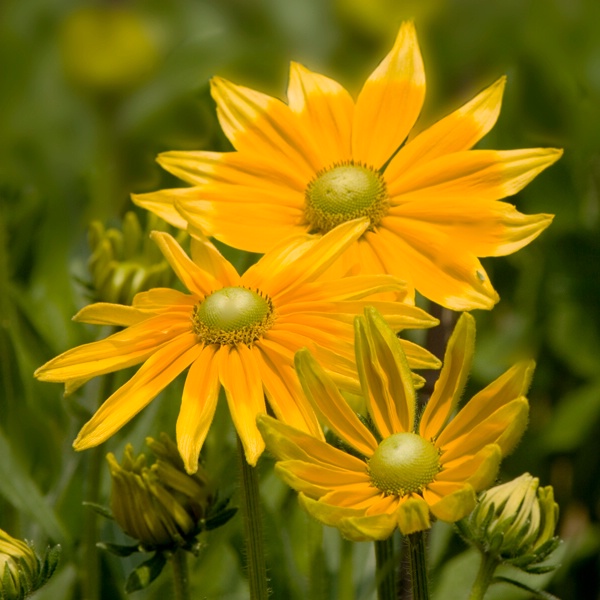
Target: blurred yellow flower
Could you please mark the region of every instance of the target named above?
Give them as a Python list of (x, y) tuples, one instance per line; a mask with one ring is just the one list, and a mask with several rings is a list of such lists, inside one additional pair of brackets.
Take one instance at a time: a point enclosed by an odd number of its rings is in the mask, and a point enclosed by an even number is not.
[(455, 522), (470, 513), (476, 502), (476, 493), (493, 483), (502, 457), (514, 447), (527, 426), (528, 402), (524, 396), (533, 368), (532, 362), (519, 363), (474, 397), (452, 418), (466, 381), (472, 359), (475, 330), (474, 319), (467, 313), (462, 315), (449, 342), (440, 376), (419, 423), (415, 423), (415, 391), (405, 355), (396, 337), (375, 309), (367, 308), (364, 316), (356, 319), (356, 352), (358, 369), (373, 431), (368, 428), (348, 406), (332, 381), (306, 349), (296, 355), (296, 367), (305, 393), (322, 420), (352, 450), (351, 454), (265, 415), (259, 416), (258, 423), (269, 451), (279, 460), (275, 471), (300, 494), (301, 503), (310, 514), (325, 524), (339, 528), (344, 536), (355, 541), (385, 539), (398, 527), (404, 535), (430, 528), (430, 514), (444, 521)]
[[(324, 236), (301, 236), (285, 240), (240, 276), (207, 239), (192, 241), (192, 261), (168, 233), (154, 232), (153, 237), (189, 294), (162, 287), (135, 295), (132, 307), (106, 303), (93, 304), (81, 310), (74, 319), (88, 323), (128, 327), (106, 339), (71, 349), (39, 368), (34, 375), (43, 381), (64, 382), (72, 388), (94, 377), (144, 362), (136, 374), (107, 400), (83, 428), (73, 445), (78, 451), (103, 443), (141, 410), (189, 366), (176, 430), (178, 447), (188, 473), (196, 472), (199, 453), (211, 424), (221, 386), (225, 389), (230, 412), (250, 464), (254, 465), (265, 447), (256, 425), (256, 415), (265, 412), (265, 394), (276, 417), (300, 429), (320, 436), (320, 429), (312, 409), (304, 401), (293, 365), (294, 352), (307, 345), (350, 391), (360, 392), (353, 360), (352, 318), (368, 304), (374, 304), (385, 314), (394, 329), (430, 327), (438, 322), (420, 309), (400, 302), (371, 301), (364, 299), (374, 294), (403, 291), (403, 283), (389, 275), (354, 276), (337, 281), (319, 281), (321, 275), (365, 230), (369, 221), (362, 219), (344, 224)], [(414, 343), (402, 341), (413, 368), (438, 368), (438, 360)]]
[(403, 23), (392, 49), (367, 80), (355, 102), (339, 83), (293, 62), (287, 94), (288, 103), (216, 77), (211, 84), (222, 128), (236, 151), (227, 153), (171, 151), (158, 156), (160, 165), (194, 187), (170, 189), (134, 196), (134, 202), (182, 228), (188, 223), (228, 245), (250, 251), (264, 252), (293, 231), (325, 233), (338, 224), (365, 215), (371, 225), (343, 256), (342, 267), (357, 272), (394, 274), (430, 299), (453, 310), (489, 309), (499, 300), (478, 257), (499, 256), (513, 253), (536, 238), (552, 221), (551, 214), (523, 215), (510, 204), (498, 200), (513, 195), (561, 156), (562, 150), (538, 148), (506, 151), (470, 150), (494, 126), (499, 113), (505, 80), (501, 78), (465, 105), (416, 136), (411, 133), (423, 105), (425, 93), (425, 73), (413, 24)]

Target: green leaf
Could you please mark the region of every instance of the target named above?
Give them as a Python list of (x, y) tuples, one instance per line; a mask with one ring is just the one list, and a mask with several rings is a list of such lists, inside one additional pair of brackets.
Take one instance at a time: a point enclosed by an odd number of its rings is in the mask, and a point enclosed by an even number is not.
[(543, 600), (560, 600), (559, 598), (547, 592), (541, 590), (537, 590), (533, 588), (522, 582), (516, 581), (507, 577), (494, 577), (491, 583), (507, 583), (514, 586), (526, 591), (531, 594), (536, 598)]
[(125, 590), (128, 594), (145, 588), (160, 575), (166, 563), (166, 558), (162, 552), (157, 552), (152, 558), (142, 563), (131, 572), (126, 583)]
[(99, 548), (107, 551), (117, 556), (124, 557), (129, 556), (134, 553), (140, 551), (138, 545), (125, 545), (117, 544), (106, 542), (99, 542), (95, 545)]

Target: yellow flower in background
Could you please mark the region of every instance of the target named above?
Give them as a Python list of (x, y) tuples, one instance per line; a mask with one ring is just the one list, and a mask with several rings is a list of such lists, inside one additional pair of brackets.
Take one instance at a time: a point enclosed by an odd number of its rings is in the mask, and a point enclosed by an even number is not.
[(299, 495), (301, 503), (310, 514), (325, 524), (339, 528), (344, 536), (355, 541), (386, 539), (398, 526), (403, 535), (430, 528), (430, 514), (443, 521), (454, 522), (468, 515), (475, 506), (477, 492), (493, 483), (501, 460), (517, 443), (527, 425), (528, 402), (524, 395), (534, 366), (530, 361), (518, 364), (476, 395), (453, 417), (467, 378), (473, 354), (475, 328), (474, 319), (467, 313), (462, 315), (448, 344), (441, 373), (419, 423), (415, 424), (415, 390), (404, 352), (396, 337), (375, 309), (367, 308), (364, 316), (356, 319), (356, 354), (361, 383), (373, 429), (369, 429), (348, 406), (332, 381), (306, 349), (297, 353), (296, 366), (304, 391), (320, 417), (337, 437), (353, 449), (352, 455), (265, 415), (259, 416), (258, 423), (269, 451), (278, 459), (276, 471)]
[(356, 272), (393, 274), (408, 283), (411, 296), (415, 289), (438, 304), (455, 310), (490, 309), (499, 300), (478, 257), (510, 255), (533, 240), (552, 222), (551, 214), (524, 215), (501, 199), (516, 193), (561, 156), (562, 150), (538, 148), (506, 151), (470, 150), (496, 124), (506, 79), (501, 78), (462, 107), (419, 134), (411, 134), (425, 97), (425, 75), (414, 26), (406, 22), (401, 28), (393, 48), (367, 80), (356, 100), (336, 81), (292, 63), (287, 97), (288, 103), (216, 77), (211, 84), (221, 126), (236, 152), (168, 152), (159, 156), (159, 164), (194, 187), (171, 189), (134, 196), (135, 203), (156, 213), (178, 228), (188, 224), (231, 246), (254, 252), (265, 252), (291, 232), (325, 233), (340, 223), (362, 216), (369, 217), (370, 227), (343, 255), (342, 269)]
[[(324, 236), (303, 236), (285, 240), (240, 276), (207, 240), (192, 240), (192, 261), (169, 234), (155, 231), (152, 236), (189, 294), (162, 287), (135, 295), (133, 306), (105, 303), (93, 304), (81, 310), (74, 319), (87, 323), (122, 326), (127, 328), (99, 342), (86, 344), (61, 354), (38, 369), (34, 375), (43, 381), (64, 382), (71, 389), (96, 376), (144, 363), (134, 376), (108, 398), (82, 430), (73, 445), (78, 451), (100, 444), (116, 432), (189, 366), (176, 430), (178, 447), (188, 473), (196, 472), (199, 453), (211, 424), (221, 386), (225, 389), (230, 412), (250, 464), (254, 465), (265, 447), (256, 425), (256, 415), (265, 412), (265, 394), (276, 417), (316, 436), (321, 432), (311, 407), (305, 402), (293, 366), (294, 352), (307, 345), (327, 368), (337, 373), (337, 382), (358, 393), (360, 389), (354, 364), (352, 320), (368, 303), (379, 307), (394, 329), (431, 327), (438, 322), (420, 309), (398, 302), (370, 301), (364, 298), (385, 292), (401, 292), (404, 284), (390, 275), (351, 276), (338, 281), (320, 281), (321, 274), (367, 229), (367, 219), (346, 223)], [(437, 368), (439, 363), (431, 354), (411, 342), (402, 342), (413, 368)]]

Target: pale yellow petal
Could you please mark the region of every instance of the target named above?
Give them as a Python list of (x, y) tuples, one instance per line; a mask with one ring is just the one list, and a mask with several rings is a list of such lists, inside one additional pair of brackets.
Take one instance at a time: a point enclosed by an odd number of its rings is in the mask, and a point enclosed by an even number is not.
[(502, 456), (501, 448), (496, 444), (489, 444), (473, 455), (469, 455), (462, 459), (458, 459), (449, 464), (445, 464), (443, 470), (436, 477), (437, 481), (445, 482), (468, 483), (477, 491), (484, 489), (493, 484), (497, 476)]
[(395, 516), (387, 513), (381, 513), (372, 516), (356, 517), (348, 517), (341, 520), (339, 527), (341, 533), (343, 537), (349, 540), (357, 542), (364, 541), (378, 541), (387, 539), (392, 535), (396, 528), (396, 520)]
[(469, 373), (474, 351), (475, 329), (475, 320), (469, 313), (463, 313), (457, 323), (448, 343), (443, 362), (443, 366), (439, 377), (435, 384), (434, 389), (423, 414), (419, 426), (419, 432), (422, 437), (429, 440), (436, 439), (449, 419), (461, 396)]
[(83, 450), (98, 445), (110, 437), (137, 414), (200, 355), (202, 348), (196, 341), (196, 336), (190, 332), (178, 336), (157, 350), (140, 368), (134, 376), (107, 399), (93, 416), (82, 428), (73, 444), (75, 450)]
[(187, 472), (191, 474), (197, 472), (199, 455), (211, 424), (216, 407), (219, 393), (220, 385), (218, 373), (218, 366), (215, 356), (217, 346), (211, 345), (203, 348), (201, 353), (192, 365), (187, 376), (183, 392), (181, 406), (177, 420), (176, 431), (177, 444)]
[(365, 163), (378, 169), (388, 161), (404, 141), (417, 119), (423, 103), (425, 94), (425, 75), (414, 25), (408, 21), (402, 25), (392, 50), (379, 65), (366, 82), (356, 102), (352, 144), (354, 161)]
[(397, 512), (397, 520), (399, 529), (403, 535), (407, 535), (421, 531), (427, 530), (431, 527), (429, 506), (422, 498), (416, 495), (411, 495), (404, 500), (400, 505)]

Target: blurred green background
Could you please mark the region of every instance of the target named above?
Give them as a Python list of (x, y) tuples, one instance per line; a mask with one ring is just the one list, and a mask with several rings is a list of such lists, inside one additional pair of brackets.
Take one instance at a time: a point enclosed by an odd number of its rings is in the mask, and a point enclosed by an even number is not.
[[(103, 332), (70, 321), (72, 314), (91, 300), (85, 286), (89, 253), (86, 238), (90, 219), (117, 226), (130, 205), (129, 194), (182, 185), (154, 164), (156, 153), (168, 150), (227, 149), (208, 90), (208, 79), (215, 74), (283, 98), (291, 59), (341, 81), (354, 93), (391, 47), (401, 21), (411, 17), (416, 23), (428, 78), (427, 98), (420, 129), (456, 107), (504, 73), (509, 79), (500, 120), (480, 146), (501, 149), (547, 146), (564, 147), (564, 157), (517, 196), (513, 202), (525, 213), (546, 212), (557, 214), (552, 227), (530, 246), (513, 256), (484, 262), (502, 299), (492, 313), (477, 312), (478, 340), (475, 370), (469, 385), (478, 390), (523, 355), (536, 357), (538, 366), (531, 392), (531, 423), (524, 440), (503, 466), (503, 479), (528, 471), (554, 487), (561, 510), (561, 566), (546, 589), (564, 599), (600, 598), (600, 256), (599, 213), (600, 155), (600, 2), (596, 0), (211, 0), (186, 0), (94, 3), (69, 0), (4, 0), (0, 5), (0, 401), (0, 526), (14, 535), (36, 540), (41, 551), (48, 540), (64, 545), (63, 560), (53, 581), (38, 598), (81, 599), (85, 568), (79, 531), (85, 526), (90, 469), (110, 450), (120, 456), (128, 440), (140, 451), (144, 436), (174, 431), (180, 388), (166, 393), (98, 451), (75, 454), (70, 447), (77, 431), (96, 405), (98, 390), (93, 383), (66, 400), (58, 386), (33, 381), (34, 368), (72, 346), (101, 337)], [(295, 534), (312, 529), (307, 517), (297, 510), (295, 497), (273, 478), (267, 459), (262, 464), (268, 545), (282, 565), (270, 572), (275, 598), (303, 598), (312, 595), (307, 572), (324, 551), (322, 598), (374, 598), (371, 548), (366, 543), (352, 549), (326, 530), (323, 551), (309, 534), (300, 544)], [(208, 537), (202, 555), (193, 563), (193, 586), (203, 598), (245, 598), (240, 530), (232, 523)], [(437, 526), (432, 542), (437, 598), (464, 598), (477, 561)], [(206, 461), (218, 481), (222, 475), (224, 495), (236, 493), (232, 478), (234, 438), (225, 413), (219, 416), (206, 448)], [(124, 573), (134, 565), (100, 553), (103, 585), (98, 599), (121, 598)], [(168, 598), (168, 575), (164, 575), (138, 598)], [(101, 523), (101, 539), (118, 542), (122, 537), (108, 521)], [(490, 598), (527, 598), (514, 590), (497, 585)], [(108, 502), (108, 471), (103, 463), (99, 501)]]

